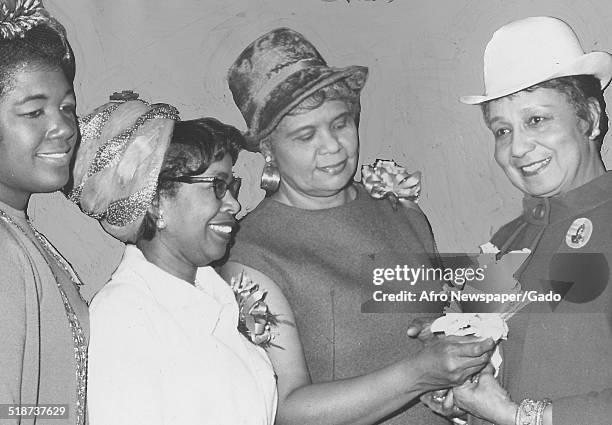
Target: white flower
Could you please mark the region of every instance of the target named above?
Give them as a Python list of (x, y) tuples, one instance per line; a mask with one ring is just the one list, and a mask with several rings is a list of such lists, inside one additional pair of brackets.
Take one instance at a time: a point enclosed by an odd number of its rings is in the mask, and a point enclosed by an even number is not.
[[(445, 315), (435, 320), (431, 325), (431, 331), (434, 333), (442, 332), (446, 335), (466, 336), (471, 335), (484, 338), (490, 338), (497, 342), (503, 339), (507, 339), (509, 329), (506, 322), (499, 313), (448, 313)], [(497, 376), (502, 362), (502, 357), (497, 346), (490, 360), (495, 370), (495, 376)]]

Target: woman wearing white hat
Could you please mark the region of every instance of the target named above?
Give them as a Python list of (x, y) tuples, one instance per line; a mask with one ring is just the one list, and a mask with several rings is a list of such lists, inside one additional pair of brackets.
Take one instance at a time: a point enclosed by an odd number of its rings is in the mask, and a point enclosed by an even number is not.
[(504, 344), (504, 391), (491, 374), (482, 374), (477, 383), (469, 382), (453, 390), (455, 404), (479, 417), (499, 425), (568, 424), (609, 425), (612, 414), (612, 337), (610, 315), (612, 308), (612, 286), (608, 275), (612, 257), (612, 173), (606, 171), (599, 153), (608, 124), (602, 92), (612, 77), (612, 55), (602, 52), (584, 53), (574, 32), (564, 21), (549, 17), (533, 17), (510, 23), (497, 31), (487, 46), (484, 57), (485, 95), (461, 97), (463, 103), (481, 105), (485, 121), (495, 138), (495, 159), (513, 184), (525, 194), (523, 214), (500, 229), (490, 241), (499, 249), (498, 257), (512, 251), (528, 248), (532, 253), (515, 275), (524, 290), (539, 293), (555, 292), (563, 296), (560, 302), (533, 302), (511, 320), (508, 340)]

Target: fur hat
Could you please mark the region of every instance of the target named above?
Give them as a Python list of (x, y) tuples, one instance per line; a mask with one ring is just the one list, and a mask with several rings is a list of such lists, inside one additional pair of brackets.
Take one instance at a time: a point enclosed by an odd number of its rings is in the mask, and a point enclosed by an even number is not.
[(367, 68), (362, 66), (351, 66), (344, 68), (335, 68), (329, 67), (314, 46), (302, 34), (287, 28), (278, 28), (267, 33), (253, 42), (243, 51), (230, 68), (228, 74), (228, 83), (235, 102), (242, 114), (248, 127), (245, 137), (247, 142), (245, 148), (251, 151), (259, 151), (259, 141), (270, 134), (286, 114), (303, 100), (320, 89), (342, 79), (350, 88), (359, 91), (365, 83), (368, 72)]

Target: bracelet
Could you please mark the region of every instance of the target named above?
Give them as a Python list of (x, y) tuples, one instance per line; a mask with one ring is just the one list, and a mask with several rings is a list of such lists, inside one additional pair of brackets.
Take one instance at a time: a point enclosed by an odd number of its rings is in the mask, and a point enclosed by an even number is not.
[(539, 407), (537, 414), (537, 424), (535, 425), (543, 425), (544, 412), (547, 406), (553, 403), (549, 399), (545, 399), (540, 402)]
[(515, 425), (543, 425), (543, 418), (546, 407), (551, 404), (551, 400), (547, 399), (537, 401), (527, 398), (522, 400), (517, 410), (515, 418)]

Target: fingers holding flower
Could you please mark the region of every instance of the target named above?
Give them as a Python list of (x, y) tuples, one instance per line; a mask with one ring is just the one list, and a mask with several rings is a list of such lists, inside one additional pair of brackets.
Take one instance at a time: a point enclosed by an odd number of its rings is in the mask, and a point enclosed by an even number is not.
[(462, 384), (465, 380), (478, 373), (489, 363), (491, 353), (496, 344), (490, 339), (481, 339), (473, 337), (464, 337), (450, 336), (436, 338), (425, 345), (413, 361), (418, 363), (422, 375), (420, 380), (423, 384), (424, 391), (443, 389)]
[(409, 325), (407, 331), (407, 335), (411, 338), (418, 338), (421, 342), (425, 343), (429, 342), (433, 340), (435, 336), (431, 330), (431, 323), (436, 319), (432, 318), (419, 318), (414, 319)]
[(454, 404), (454, 397), (451, 390), (440, 390), (426, 393), (420, 396), (421, 401), (434, 412), (447, 418), (456, 418), (465, 416), (466, 412), (458, 407)]
[(463, 384), (452, 389), (454, 404), (458, 407), (480, 418), (499, 425), (514, 425), (516, 413), (518, 406), (510, 398), (507, 392), (494, 377), (490, 368), (483, 370), (476, 381), (468, 380)]

